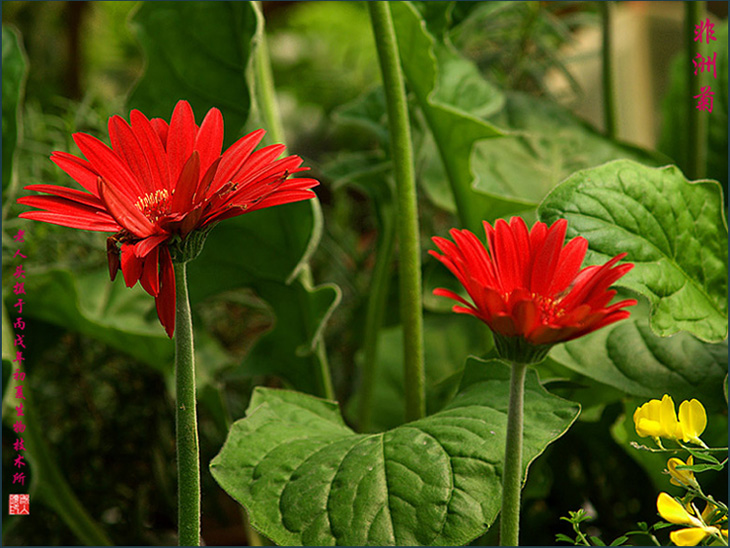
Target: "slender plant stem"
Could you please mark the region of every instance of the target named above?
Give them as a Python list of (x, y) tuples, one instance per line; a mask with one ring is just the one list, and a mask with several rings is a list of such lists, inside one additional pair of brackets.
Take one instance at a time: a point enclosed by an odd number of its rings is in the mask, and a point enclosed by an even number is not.
[(286, 141), (285, 134), (280, 117), (275, 95), (275, 89), (269, 53), (264, 25), (262, 1), (253, 2), (260, 15), (260, 28), (255, 56), (255, 63), (256, 83), (255, 87), (258, 103), (264, 123), (268, 131), (271, 142), (282, 143)]
[(705, 14), (705, 1), (685, 1), (685, 44), (687, 55), (686, 67), (687, 73), (687, 91), (688, 95), (686, 99), (687, 123), (687, 169), (689, 177), (695, 179), (704, 177), (706, 160), (706, 116), (704, 111), (696, 108), (697, 99), (694, 98), (701, 93), (704, 72), (698, 71), (696, 76), (693, 61), (698, 53), (703, 54), (702, 40), (694, 41), (694, 31), (696, 26), (700, 24)]
[(602, 24), (602, 74), (604, 121), (606, 135), (611, 139), (616, 139), (616, 121), (615, 100), (613, 76), (612, 49), (612, 16), (613, 6), (611, 1), (599, 1), (598, 4), (600, 9)]
[(399, 258), (401, 321), (403, 325), (406, 420), (414, 420), (425, 416), (425, 375), (424, 371), (421, 266), (417, 203), (412, 146), (405, 91), (394, 27), (388, 2), (371, 1), (368, 6), (380, 64), (388, 114), (391, 148), (396, 183), (397, 215), (397, 227), (400, 250)]
[(364, 351), (359, 407), (359, 418), (358, 425), (361, 432), (369, 431), (371, 424), (374, 391), (377, 369), (377, 359), (378, 334), (384, 318), (390, 279), (389, 267), (391, 263), (395, 240), (395, 220), (390, 207), (384, 214), (381, 221), (379, 244), (373, 273), (365, 319), (365, 327), (363, 343)]
[(510, 395), (509, 402), (502, 493), (500, 540), (501, 546), (519, 546), (519, 531), (520, 501), (522, 478), (523, 413), (524, 399), (524, 385), (527, 365), (513, 362), (510, 383)]
[[(260, 1), (253, 2), (259, 18), (259, 24), (258, 43), (255, 55), (255, 65), (256, 81), (254, 86), (258, 105), (264, 123), (268, 130), (269, 142), (276, 143), (285, 143), (285, 135), (276, 100), (272, 68), (265, 33), (265, 22), (263, 16), (262, 5)], [(324, 342), (321, 337), (316, 343), (312, 356), (318, 389), (318, 395), (326, 399), (335, 400), (335, 395)], [(307, 286), (313, 286), (311, 271), (307, 264), (302, 264), (298, 272), (298, 276)], [(312, 202), (314, 218), (322, 213), (317, 209), (321, 206), (316, 202)], [(310, 246), (315, 245), (320, 236), (311, 236)]]
[(178, 526), (180, 546), (200, 546), (200, 469), (196, 401), (196, 387), (192, 320), (187, 288), (186, 263), (180, 262), (174, 264), (176, 288), (175, 360), (176, 394), (176, 428), (177, 450), (178, 492)]

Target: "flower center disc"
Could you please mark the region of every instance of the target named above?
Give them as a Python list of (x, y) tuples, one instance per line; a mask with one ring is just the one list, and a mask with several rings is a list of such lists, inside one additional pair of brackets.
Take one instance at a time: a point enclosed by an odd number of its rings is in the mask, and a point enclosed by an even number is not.
[(150, 221), (154, 223), (161, 217), (169, 214), (169, 192), (165, 189), (158, 190), (153, 193), (149, 193), (144, 196), (139, 198), (135, 205)]

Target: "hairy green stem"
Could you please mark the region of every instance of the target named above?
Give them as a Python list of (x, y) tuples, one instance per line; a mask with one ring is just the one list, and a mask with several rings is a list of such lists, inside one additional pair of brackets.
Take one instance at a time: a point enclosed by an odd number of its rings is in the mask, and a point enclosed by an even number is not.
[(275, 87), (264, 26), (263, 10), (261, 1), (255, 1), (254, 5), (259, 15), (260, 19), (258, 38), (255, 55), (255, 63), (256, 85), (254, 86), (258, 104), (263, 121), (269, 133), (270, 141), (276, 143), (282, 143), (286, 141), (283, 127), (281, 121), (275, 96)]
[(522, 481), (523, 411), (524, 403), (524, 385), (527, 365), (519, 363), (512, 363), (512, 368), (510, 384), (510, 393), (507, 424), (507, 432), (503, 475), (500, 538), (500, 546), (519, 546), (519, 539), (520, 500)]
[(612, 2), (606, 0), (598, 2), (601, 15), (602, 27), (602, 91), (605, 131), (606, 135), (611, 139), (616, 139), (616, 123), (615, 100), (613, 76), (612, 49)]
[(200, 546), (200, 468), (196, 402), (196, 387), (192, 320), (188, 294), (185, 262), (176, 262), (174, 266), (176, 289), (175, 352), (177, 461), (178, 483), (178, 526), (180, 546)]
[(395, 32), (388, 2), (375, 1), (367, 3), (379, 59), (385, 93), (391, 141), (391, 148), (396, 184), (397, 216), (397, 229), (400, 252), (399, 257), (401, 320), (403, 326), (406, 420), (414, 420), (425, 416), (425, 378), (424, 367), (421, 268), (420, 248), (413, 155), (404, 83), (400, 65)]
[(377, 368), (377, 359), (378, 334), (384, 319), (390, 279), (389, 267), (391, 263), (395, 240), (395, 221), (391, 211), (387, 211), (383, 216), (381, 223), (379, 244), (370, 288), (365, 320), (365, 327), (363, 343), (364, 351), (359, 407), (359, 418), (358, 425), (361, 432), (369, 431), (371, 424), (374, 391)]
[(695, 75), (693, 61), (698, 53), (704, 53), (703, 40), (695, 41), (694, 28), (700, 24), (705, 15), (705, 1), (685, 1), (685, 44), (687, 55), (686, 65), (687, 87), (686, 109), (687, 113), (687, 166), (688, 176), (693, 179), (704, 178), (706, 161), (706, 141), (707, 137), (706, 126), (707, 116), (705, 111), (698, 109), (696, 96), (700, 95), (705, 73), (700, 71)]

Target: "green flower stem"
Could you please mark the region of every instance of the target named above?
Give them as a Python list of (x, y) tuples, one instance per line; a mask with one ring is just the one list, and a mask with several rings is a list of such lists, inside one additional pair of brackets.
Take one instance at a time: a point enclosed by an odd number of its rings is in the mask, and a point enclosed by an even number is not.
[(604, 121), (606, 135), (611, 139), (616, 139), (616, 126), (615, 97), (613, 84), (612, 43), (612, 2), (608, 1), (599, 1), (598, 3), (601, 15), (602, 27), (602, 74)]
[(188, 294), (185, 262), (175, 262), (174, 266), (176, 289), (175, 358), (176, 394), (176, 425), (178, 488), (178, 526), (180, 546), (200, 546), (200, 468), (196, 403), (196, 387), (192, 320)]
[(388, 2), (382, 1), (367, 2), (381, 69), (387, 108), (396, 187), (399, 252), (401, 321), (403, 325), (405, 397), (406, 401), (406, 420), (414, 420), (425, 416), (425, 377), (424, 368), (421, 269), (420, 248), (413, 155), (404, 83), (400, 65), (395, 32)]
[(519, 539), (520, 500), (522, 481), (523, 412), (524, 402), (524, 387), (527, 365), (514, 362), (512, 367), (507, 425), (507, 432), (503, 476), (500, 539), (501, 546), (519, 546)]
[(261, 1), (254, 1), (254, 6), (259, 18), (259, 30), (257, 34), (258, 43), (256, 47), (255, 60), (256, 86), (254, 86), (256, 94), (258, 106), (261, 111), (261, 115), (270, 137), (270, 142), (282, 143), (286, 141), (283, 127), (281, 122), (275, 95), (275, 89), (264, 25), (262, 6)]
[(698, 179), (705, 176), (706, 155), (706, 116), (705, 111), (696, 108), (697, 100), (693, 98), (700, 94), (704, 72), (699, 72), (695, 75), (692, 61), (698, 53), (703, 53), (702, 41), (694, 41), (694, 34), (695, 26), (699, 24), (705, 15), (705, 1), (685, 1), (685, 44), (687, 55), (686, 65), (687, 85), (686, 109), (687, 113), (687, 166), (688, 176), (693, 179)]
[(364, 351), (359, 407), (359, 418), (358, 425), (361, 432), (369, 431), (371, 423), (375, 382), (377, 369), (377, 357), (378, 335), (384, 319), (390, 279), (389, 267), (391, 263), (395, 240), (395, 224), (392, 212), (389, 208), (382, 216), (380, 242), (378, 247), (369, 296), (366, 313), (363, 345)]

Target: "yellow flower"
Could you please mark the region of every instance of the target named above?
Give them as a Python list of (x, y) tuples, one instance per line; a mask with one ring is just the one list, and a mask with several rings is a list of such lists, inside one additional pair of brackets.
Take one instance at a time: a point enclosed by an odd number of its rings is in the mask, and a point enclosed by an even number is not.
[(699, 437), (704, 431), (707, 421), (705, 409), (697, 399), (681, 402), (678, 419), (673, 400), (670, 396), (665, 394), (661, 400), (651, 400), (636, 409), (633, 418), (637, 434), (641, 437), (664, 438), (672, 440), (681, 440), (705, 446)]
[(673, 399), (668, 395), (664, 395), (662, 400), (651, 400), (636, 409), (633, 417), (637, 433), (642, 437), (650, 436), (654, 438), (663, 437), (669, 439), (677, 439), (682, 437), (682, 431), (675, 411)]
[(706, 538), (711, 535), (719, 533), (717, 527), (704, 527), (700, 528), (686, 528), (670, 532), (670, 539), (676, 546), (696, 546)]
[[(666, 493), (661, 492), (657, 500), (657, 508), (659, 513), (662, 518), (671, 523), (690, 526), (692, 527), (677, 530), (670, 533), (670, 538), (673, 543), (678, 546), (696, 546), (706, 538), (712, 535), (717, 535), (721, 533), (717, 527), (707, 526), (678, 501)], [(690, 506), (691, 511), (694, 513), (694, 508)]]
[(690, 454), (686, 463), (678, 458), (670, 458), (667, 464), (667, 468), (670, 475), (671, 476), (670, 483), (678, 486), (698, 488), (698, 485), (693, 472), (690, 470), (677, 470), (676, 467), (685, 465), (692, 466), (693, 464), (693, 458)]
[(679, 421), (682, 432), (682, 439), (686, 442), (690, 441), (696, 444), (704, 446), (704, 444), (699, 438), (706, 428), (707, 422), (706, 412), (702, 404), (696, 399), (682, 402), (679, 408)]

